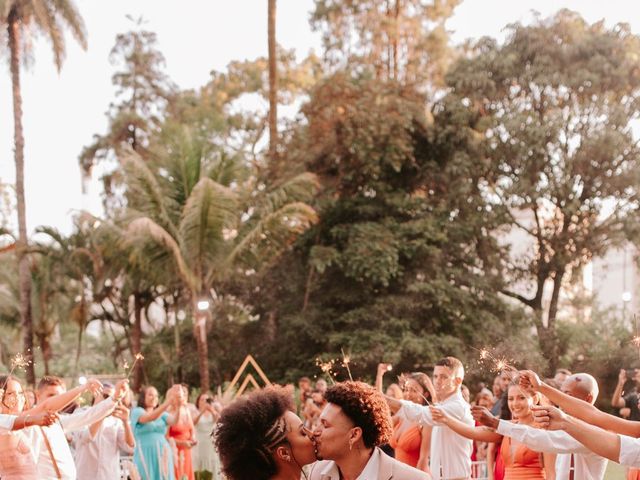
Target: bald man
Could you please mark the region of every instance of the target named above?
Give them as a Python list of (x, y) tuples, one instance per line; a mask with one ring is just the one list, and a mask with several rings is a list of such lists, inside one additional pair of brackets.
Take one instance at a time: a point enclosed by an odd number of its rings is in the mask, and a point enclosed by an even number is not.
[[(606, 471), (607, 463), (606, 459), (594, 453), (567, 433), (563, 431), (549, 431), (499, 420), (496, 418), (490, 419), (485, 411), (475, 419), (486, 425), (496, 429), (497, 433), (508, 436), (528, 446), (534, 451), (557, 454), (555, 466), (557, 480), (602, 480)], [(599, 392), (597, 381), (590, 375), (585, 373), (577, 373), (566, 378), (561, 388), (561, 392), (571, 397), (579, 399), (594, 405)], [(549, 385), (541, 383), (545, 386), (535, 389), (540, 391), (552, 389)]]

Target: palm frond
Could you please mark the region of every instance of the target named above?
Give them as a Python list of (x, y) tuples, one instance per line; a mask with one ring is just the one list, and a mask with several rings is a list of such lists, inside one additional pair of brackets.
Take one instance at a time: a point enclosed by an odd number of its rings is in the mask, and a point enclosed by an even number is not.
[(82, 17), (74, 2), (70, 0), (53, 0), (53, 3), (59, 16), (70, 30), (73, 36), (83, 49), (87, 50), (87, 31)]
[(186, 263), (179, 245), (173, 237), (163, 228), (151, 219), (147, 217), (143, 217), (137, 219), (130, 223), (127, 229), (127, 234), (126, 243), (131, 246), (135, 247), (137, 243), (151, 240), (162, 246), (172, 255), (179, 274), (187, 285), (194, 290), (199, 290), (199, 280)]
[(127, 177), (127, 185), (132, 197), (137, 199), (136, 206), (147, 216), (156, 220), (162, 228), (168, 231), (172, 236), (177, 237), (177, 230), (169, 214), (167, 207), (167, 199), (156, 177), (141, 157), (132, 150), (128, 150), (122, 157), (122, 161)]
[(317, 192), (320, 186), (318, 178), (315, 174), (308, 172), (304, 172), (288, 179), (266, 194), (264, 198), (259, 203), (257, 210), (262, 214), (269, 214), (277, 211), (288, 203), (295, 202), (300, 202), (309, 203), (313, 198)]
[(191, 261), (191, 265), (203, 266), (219, 254), (224, 242), (224, 228), (232, 228), (237, 218), (237, 200), (234, 192), (206, 177), (202, 177), (193, 189), (184, 207), (180, 227), (180, 236), (186, 254)]
[(274, 259), (302, 233), (318, 220), (316, 211), (310, 206), (301, 202), (293, 202), (283, 206), (279, 210), (259, 218), (250, 230), (242, 236), (227, 258), (227, 263), (231, 265), (239, 261), (248, 264), (259, 263), (263, 259)]

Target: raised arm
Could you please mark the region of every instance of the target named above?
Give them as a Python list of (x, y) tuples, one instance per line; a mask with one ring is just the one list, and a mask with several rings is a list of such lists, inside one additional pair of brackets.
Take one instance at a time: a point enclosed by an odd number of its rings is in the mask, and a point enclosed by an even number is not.
[(594, 406), (589, 403), (565, 394), (541, 381), (537, 374), (531, 371), (521, 371), (520, 384), (521, 388), (540, 392), (561, 408), (568, 414), (598, 427), (634, 437), (640, 437), (640, 422), (625, 420), (606, 413), (599, 410)]
[(627, 379), (625, 370), (621, 369), (619, 373), (618, 380), (616, 387), (612, 396), (611, 403), (612, 407), (617, 408), (622, 408), (626, 406), (626, 402), (622, 396), (623, 389)]
[(27, 412), (32, 414), (49, 411), (56, 412), (62, 410), (73, 402), (85, 392), (89, 391), (93, 394), (100, 392), (102, 388), (101, 382), (96, 379), (89, 379), (85, 385), (78, 386), (66, 392), (49, 398), (37, 404)]
[(444, 410), (438, 407), (430, 407), (432, 419), (438, 424), (445, 425), (456, 433), (464, 437), (474, 440), (489, 442), (499, 442), (503, 437), (487, 427), (477, 427), (469, 425), (456, 419), (451, 416)]
[(377, 370), (375, 383), (375, 387), (379, 392), (384, 393), (383, 388), (383, 377), (385, 373), (390, 370), (389, 369), (390, 365), (385, 363), (379, 363), (377, 367)]

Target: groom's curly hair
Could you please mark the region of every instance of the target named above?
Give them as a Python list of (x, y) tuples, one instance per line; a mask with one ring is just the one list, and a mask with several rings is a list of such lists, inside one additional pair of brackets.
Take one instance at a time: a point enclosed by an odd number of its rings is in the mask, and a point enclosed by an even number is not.
[(247, 397), (238, 399), (224, 409), (214, 431), (214, 441), (220, 456), (224, 474), (231, 480), (267, 480), (277, 473), (277, 469), (272, 450), (274, 446), (286, 442), (286, 424), (282, 418), (285, 413), (294, 408), (291, 396), (283, 387), (270, 387), (253, 393)]
[(366, 383), (354, 381), (345, 381), (337, 384), (329, 388), (325, 395), (326, 401), (340, 407), (342, 411), (354, 424), (362, 429), (362, 436), (365, 447), (372, 448), (387, 443), (392, 431), (390, 410), (382, 393)]

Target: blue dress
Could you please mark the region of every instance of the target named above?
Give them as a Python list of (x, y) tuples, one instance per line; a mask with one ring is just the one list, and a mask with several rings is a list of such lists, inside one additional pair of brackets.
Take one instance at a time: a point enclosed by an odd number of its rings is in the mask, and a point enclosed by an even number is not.
[(146, 412), (142, 407), (137, 407), (132, 410), (130, 417), (132, 428), (136, 442), (134, 453), (134, 462), (142, 480), (175, 480), (173, 461), (173, 453), (169, 443), (165, 436), (167, 432), (168, 426), (167, 420), (169, 415), (165, 412), (160, 417), (153, 421), (146, 423), (139, 423), (140, 417)]

